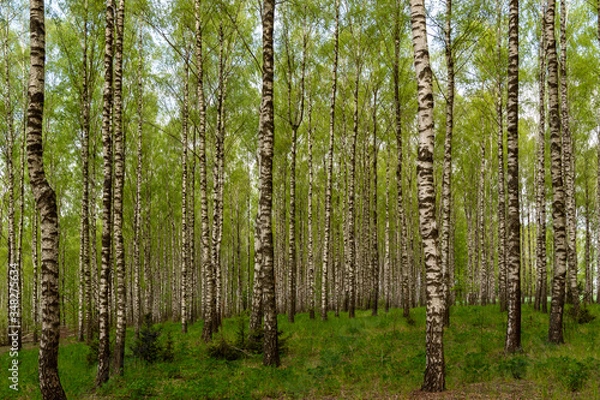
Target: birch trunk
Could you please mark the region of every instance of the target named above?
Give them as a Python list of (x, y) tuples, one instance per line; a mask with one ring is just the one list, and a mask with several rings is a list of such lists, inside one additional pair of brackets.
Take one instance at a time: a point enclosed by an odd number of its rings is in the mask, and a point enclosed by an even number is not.
[(562, 156), (565, 192), (566, 223), (567, 237), (567, 262), (568, 292), (570, 295), (568, 301), (574, 306), (573, 311), (576, 316), (579, 309), (579, 290), (577, 284), (577, 230), (575, 191), (575, 158), (573, 154), (573, 140), (570, 129), (570, 115), (568, 97), (566, 55), (567, 50), (566, 35), (566, 9), (565, 0), (560, 0), (560, 59), (559, 63), (560, 107), (562, 135)]
[(507, 223), (507, 252), (506, 256), (508, 321), (507, 326), (505, 346), (505, 352), (512, 353), (521, 350), (521, 273), (520, 269), (521, 259), (520, 238), (519, 175), (518, 152), (518, 103), (519, 81), (519, 54), (518, 50), (519, 36), (519, 0), (510, 0), (509, 25), (508, 89), (507, 112), (507, 192), (508, 196)]
[(443, 343), (443, 307), (444, 301), (442, 269), (439, 262), (438, 233), (435, 211), (435, 190), (433, 168), (433, 161), (434, 139), (432, 74), (429, 57), (426, 23), (426, 13), (423, 0), (410, 0), (414, 55), (414, 63), (418, 87), (418, 95), (419, 145), (417, 167), (418, 187), (419, 221), (420, 232), (424, 249), (427, 295), (426, 338), (426, 368), (422, 390), (428, 392), (440, 392), (445, 390), (445, 369)]
[(114, 46), (113, 48), (115, 9), (114, 0), (107, 0), (106, 8), (105, 51), (104, 57), (105, 79), (103, 90), (102, 131), (103, 153), (104, 157), (103, 168), (104, 177), (102, 201), (103, 205), (102, 220), (102, 235), (101, 270), (99, 284), (98, 315), (99, 325), (98, 368), (96, 378), (97, 388), (109, 380), (109, 359), (110, 355), (109, 342), (109, 290), (111, 271), (112, 225), (112, 208), (113, 142), (111, 128), (113, 101), (113, 68)]
[(263, 68), (262, 95), (259, 124), (260, 140), (259, 146), (260, 156), (260, 181), (261, 185), (259, 189), (259, 234), (261, 245), (261, 266), (264, 276), (263, 296), (264, 314), (264, 322), (265, 328), (264, 332), (263, 365), (280, 366), (278, 338), (273, 256), (272, 214), (272, 167), (274, 144), (274, 113), (273, 92), (274, 58), (273, 39), (275, 4), (275, 0), (264, 0), (262, 13), (263, 29)]
[(323, 248), (322, 271), (321, 306), (321, 317), (323, 321), (327, 321), (328, 301), (328, 272), (331, 263), (330, 256), (331, 216), (332, 211), (331, 209), (333, 162), (334, 146), (335, 124), (335, 109), (337, 85), (337, 75), (339, 51), (339, 38), (340, 0), (335, 0), (335, 15), (334, 48), (334, 63), (332, 73), (332, 83), (330, 99), (329, 145), (327, 157), (327, 168), (326, 166), (327, 179), (325, 199), (325, 222)]
[(540, 52), (539, 93), (539, 123), (537, 143), (537, 164), (536, 168), (537, 180), (536, 184), (537, 206), (537, 221), (538, 227), (536, 252), (537, 258), (537, 277), (536, 296), (534, 306), (535, 309), (547, 313), (547, 274), (546, 251), (546, 183), (545, 177), (546, 173), (545, 165), (546, 123), (546, 68), (545, 49), (546, 45), (545, 30), (545, 19), (542, 12), (541, 24), (542, 26)]
[(59, 224), (55, 192), (50, 186), (46, 178), (43, 160), (43, 141), (42, 136), (44, 97), (45, 49), (44, 0), (30, 0), (30, 66), (28, 86), (28, 101), (26, 130), (27, 136), (27, 157), (30, 185), (41, 219), (42, 270), (42, 332), (39, 351), (38, 373), (41, 392), (44, 399), (67, 399), (61, 384), (58, 372), (58, 353), (60, 332), (59, 328), (60, 318), (58, 281), (59, 277), (58, 253), (59, 249)]
[(565, 282), (567, 262), (565, 207), (565, 201), (563, 181), (561, 126), (559, 110), (558, 67), (555, 34), (555, 0), (549, 0), (545, 16), (546, 57), (548, 66), (549, 123), (550, 128), (551, 162), (551, 170), (553, 193), (552, 213), (554, 237), (554, 258), (555, 262), (553, 275), (551, 308), (549, 330), (549, 342), (559, 344), (564, 342), (563, 331), (563, 319), (565, 296)]
[(406, 319), (410, 317), (410, 299), (409, 276), (408, 247), (407, 242), (409, 239), (403, 199), (403, 150), (402, 127), (402, 107), (399, 93), (400, 79), (399, 61), (400, 59), (400, 18), (401, 2), (396, 0), (396, 11), (394, 28), (395, 46), (393, 69), (394, 91), (395, 121), (395, 132), (397, 148), (397, 162), (396, 173), (397, 199), (396, 210), (399, 227), (397, 230), (397, 244), (398, 262), (400, 266), (401, 288), (401, 301), (403, 309), (403, 315)]
[(446, 126), (444, 146), (444, 155), (442, 179), (441, 236), (440, 246), (441, 258), (441, 265), (443, 277), (444, 305), (444, 326), (448, 327), (450, 324), (450, 289), (451, 283), (449, 279), (450, 241), (451, 228), (450, 211), (452, 206), (451, 201), (452, 159), (452, 139), (454, 122), (453, 118), (454, 114), (455, 80), (452, 34), (452, 0), (446, 0), (446, 17), (444, 33), (445, 35), (445, 57), (447, 72), (446, 107), (445, 113), (446, 117)]
[(182, 242), (181, 249), (181, 274), (180, 291), (181, 325), (182, 333), (187, 333), (188, 301), (187, 283), (188, 275), (188, 241), (189, 237), (188, 226), (188, 202), (187, 198), (188, 184), (188, 116), (189, 90), (189, 68), (187, 56), (186, 55), (185, 66), (184, 99), (182, 113), (182, 206), (182, 217), (181, 238)]
[(123, 131), (122, 114), (123, 105), (122, 96), (122, 78), (124, 27), (124, 0), (120, 0), (117, 12), (116, 21), (115, 64), (114, 97), (114, 203), (114, 242), (117, 298), (116, 299), (116, 318), (115, 363), (114, 368), (118, 375), (124, 375), (124, 363), (126, 328), (126, 310), (125, 255), (123, 233), (123, 194), (125, 175), (125, 135)]
[[(505, 183), (504, 154), (504, 137), (503, 122), (504, 118), (503, 107), (503, 81), (501, 72), (499, 72), (497, 79), (497, 89), (496, 108), (497, 138), (498, 176), (498, 286), (500, 309), (501, 312), (507, 311), (507, 299), (506, 242), (506, 206)], [(496, 48), (498, 65), (502, 65), (502, 4), (500, 0), (497, 0), (496, 6), (497, 16), (497, 44)]]

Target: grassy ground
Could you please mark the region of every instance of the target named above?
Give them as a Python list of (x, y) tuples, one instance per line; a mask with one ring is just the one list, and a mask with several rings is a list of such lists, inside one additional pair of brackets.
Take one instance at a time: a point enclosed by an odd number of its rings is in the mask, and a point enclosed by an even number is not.
[[(234, 361), (217, 360), (208, 357), (206, 345), (200, 340), (202, 327), (200, 322), (190, 327), (187, 335), (180, 334), (180, 324), (162, 323), (163, 340), (169, 331), (174, 341), (175, 361), (147, 365), (133, 357), (129, 346), (127, 351), (124, 377), (112, 378), (101, 390), (93, 391), (95, 365), (89, 366), (86, 360), (88, 346), (65, 339), (60, 349), (59, 365), (62, 383), (70, 399), (138, 399), (149, 398), (172, 399), (245, 399), (340, 398), (363, 399), (402, 398), (450, 399), (600, 399), (600, 317), (583, 326), (565, 318), (565, 345), (557, 346), (546, 343), (548, 315), (533, 312), (530, 306), (523, 307), (523, 354), (507, 357), (503, 354), (505, 318), (494, 306), (453, 307), (452, 326), (445, 332), (445, 348), (448, 391), (442, 395), (428, 395), (418, 391), (425, 365), (424, 339), (425, 321), (424, 308), (412, 310), (414, 325), (408, 324), (397, 309), (373, 318), (369, 312), (358, 311), (356, 319), (330, 317), (329, 321), (309, 320), (307, 313), (298, 315), (295, 324), (289, 324), (284, 316), (280, 316), (279, 325), (286, 339), (287, 349), (279, 369), (262, 367), (260, 355)], [(1, 376), (0, 399), (40, 399), (37, 381), (37, 349), (31, 348), (20, 351), (19, 392), (15, 393), (8, 388), (10, 382), (5, 378), (10, 361), (6, 352), (0, 355)], [(233, 340), (241, 324), (248, 323), (239, 317), (224, 321), (223, 336)], [(591, 306), (592, 315), (600, 315), (600, 307)], [(133, 331), (128, 331), (128, 338), (133, 338)]]

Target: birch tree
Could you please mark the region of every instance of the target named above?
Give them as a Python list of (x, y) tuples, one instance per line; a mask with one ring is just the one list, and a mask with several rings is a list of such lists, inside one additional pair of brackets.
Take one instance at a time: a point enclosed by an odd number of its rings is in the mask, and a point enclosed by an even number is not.
[(55, 191), (50, 186), (46, 177), (43, 159), (43, 142), (42, 135), (44, 108), (45, 84), (44, 78), (46, 49), (44, 5), (44, 0), (30, 0), (30, 65), (28, 85), (28, 101), (26, 130), (27, 136), (27, 157), (30, 185), (41, 218), (42, 288), (42, 329), (39, 349), (38, 374), (41, 392), (44, 399), (67, 399), (61, 384), (58, 372), (58, 355), (60, 331), (59, 327), (60, 317), (58, 284), (59, 280), (59, 224)]
[(445, 368), (443, 342), (443, 272), (439, 263), (438, 232), (435, 211), (435, 190), (433, 170), (433, 154), (434, 142), (432, 74), (429, 56), (426, 22), (426, 12), (423, 0), (410, 0), (412, 33), (414, 53), (414, 65), (417, 79), (419, 108), (418, 113), (419, 145), (417, 167), (417, 181), (419, 213), (419, 229), (423, 244), (426, 271), (427, 305), (426, 328), (426, 368), (422, 390), (429, 392), (440, 392), (445, 390)]

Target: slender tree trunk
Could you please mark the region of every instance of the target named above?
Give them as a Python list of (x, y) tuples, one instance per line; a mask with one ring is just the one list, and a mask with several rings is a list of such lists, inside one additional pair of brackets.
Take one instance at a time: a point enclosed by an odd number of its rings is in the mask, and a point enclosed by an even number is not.
[(570, 296), (568, 300), (574, 307), (573, 312), (577, 315), (579, 308), (579, 290), (577, 284), (577, 253), (576, 248), (577, 234), (576, 227), (577, 223), (576, 216), (575, 185), (575, 158), (573, 154), (573, 140), (570, 129), (570, 115), (568, 97), (567, 77), (566, 54), (567, 50), (566, 35), (566, 9), (565, 0), (560, 0), (560, 57), (559, 64), (560, 106), (562, 137), (562, 155), (565, 193), (565, 197), (567, 240), (567, 260), (568, 292)]
[(478, 194), (478, 237), (477, 239), (479, 243), (479, 262), (478, 262), (480, 270), (479, 281), (479, 299), (481, 305), (487, 305), (487, 258), (485, 253), (486, 247), (486, 235), (485, 206), (486, 202), (485, 195), (485, 186), (486, 170), (487, 164), (485, 158), (485, 140), (482, 140), (480, 146), (481, 150), (480, 157), (481, 164)]
[(114, 242), (117, 297), (116, 301), (117, 315), (116, 322), (115, 361), (114, 368), (118, 375), (123, 375), (124, 363), (126, 328), (126, 310), (125, 255), (123, 233), (123, 192), (125, 176), (125, 137), (122, 120), (122, 78), (124, 27), (124, 0), (120, 0), (117, 12), (116, 21), (115, 71), (114, 92), (114, 169)]
[(334, 146), (335, 124), (335, 109), (337, 85), (337, 75), (339, 51), (339, 36), (340, 0), (335, 0), (335, 15), (334, 48), (334, 63), (332, 73), (332, 83), (330, 99), (329, 146), (327, 158), (327, 166), (326, 171), (327, 175), (327, 179), (325, 199), (325, 222), (323, 248), (322, 273), (321, 306), (321, 319), (327, 321), (328, 301), (328, 270), (331, 263), (330, 256), (331, 216), (332, 212), (331, 208), (333, 163)]
[(102, 135), (104, 158), (103, 170), (104, 176), (102, 201), (103, 205), (102, 228), (102, 261), (99, 286), (99, 333), (98, 366), (96, 378), (96, 386), (100, 386), (109, 380), (109, 359), (110, 355), (109, 342), (109, 306), (108, 308), (111, 261), (112, 235), (112, 170), (113, 147), (111, 127), (113, 100), (113, 44), (115, 9), (114, 0), (107, 0), (106, 13), (105, 46), (104, 64), (105, 72), (105, 80), (103, 90)]
[(90, 251), (90, 226), (89, 205), (90, 201), (89, 196), (90, 187), (89, 182), (89, 147), (90, 125), (90, 116), (91, 100), (89, 86), (88, 57), (88, 1), (84, 1), (85, 14), (84, 23), (83, 66), (82, 114), (82, 146), (81, 150), (82, 164), (82, 180), (83, 186), (81, 210), (80, 249), (80, 280), (78, 340), (83, 341), (85, 336), (88, 343), (90, 342), (91, 328), (91, 310), (92, 306), (91, 302)]
[(549, 342), (559, 344), (564, 342), (563, 331), (563, 317), (565, 297), (565, 286), (567, 249), (566, 239), (565, 200), (563, 183), (561, 125), (559, 112), (558, 75), (558, 66), (555, 35), (555, 0), (549, 0), (545, 16), (546, 57), (548, 66), (549, 121), (551, 140), (551, 170), (553, 193), (552, 213), (554, 237), (554, 271), (553, 275), (551, 308), (549, 330)]
[(378, 224), (377, 205), (378, 201), (377, 186), (377, 160), (378, 154), (377, 131), (377, 89), (375, 89), (373, 99), (373, 158), (372, 162), (373, 174), (372, 210), (371, 211), (371, 241), (371, 267), (373, 276), (372, 285), (372, 316), (378, 316), (379, 289), (379, 265), (378, 242)]
[(439, 263), (438, 232), (435, 211), (435, 190), (433, 168), (433, 159), (434, 139), (432, 73), (429, 58), (426, 23), (426, 14), (423, 0), (410, 0), (414, 55), (414, 65), (417, 78), (418, 90), (419, 145), (417, 166), (419, 213), (419, 226), (424, 249), (426, 272), (427, 300), (426, 335), (426, 368), (422, 390), (429, 392), (440, 392), (445, 390), (445, 369), (443, 343), (443, 272)]
[(505, 352), (512, 353), (521, 350), (521, 304), (520, 300), (521, 288), (521, 273), (520, 269), (521, 259), (520, 243), (519, 188), (518, 139), (518, 124), (519, 56), (518, 48), (519, 38), (519, 0), (510, 0), (509, 27), (508, 91), (507, 110), (507, 192), (508, 196), (507, 229), (507, 252), (506, 256), (508, 320), (505, 345)]
[(390, 214), (389, 212), (390, 208), (389, 189), (389, 168), (390, 164), (389, 147), (386, 159), (385, 182), (385, 222), (384, 267), (383, 273), (384, 275), (384, 289), (385, 311), (388, 314), (391, 304), (391, 281), (392, 277), (390, 253), (390, 238), (391, 234), (390, 219)]
[(204, 91), (204, 63), (201, 12), (202, 0), (195, 0), (195, 24), (196, 35), (195, 50), (197, 73), (197, 95), (199, 119), (198, 122), (198, 149), (200, 180), (201, 231), (202, 250), (200, 263), (204, 266), (205, 270), (204, 278), (204, 311), (203, 340), (207, 342), (211, 340), (214, 330), (216, 318), (216, 300), (214, 295), (215, 287), (214, 275), (210, 266), (211, 247), (208, 208), (207, 185), (206, 140), (206, 111)]
[(272, 209), (272, 166), (274, 146), (274, 120), (273, 81), (274, 59), (273, 39), (275, 4), (275, 0), (264, 0), (262, 12), (263, 30), (263, 72), (262, 95), (259, 124), (260, 140), (259, 146), (260, 152), (260, 181), (261, 185), (259, 189), (259, 234), (261, 245), (261, 267), (264, 277), (263, 296), (265, 333), (264, 334), (263, 365), (280, 366), (277, 326), (277, 317), (273, 260)]
[[(307, 206), (307, 262), (308, 274), (307, 278), (308, 284), (308, 303), (309, 319), (315, 319), (315, 276), (314, 265), (313, 242), (313, 156), (313, 136), (312, 113), (312, 98), (308, 105), (308, 130), (307, 134), (308, 150), (308, 158), (307, 165), (309, 176)], [(600, 211), (599, 213), (599, 221), (600, 219)]]
[(44, 0), (30, 0), (30, 68), (28, 85), (27, 134), (27, 158), (31, 189), (41, 216), (42, 270), (42, 332), (40, 344), (38, 368), (40, 389), (44, 399), (67, 399), (61, 384), (58, 372), (58, 353), (60, 332), (59, 328), (60, 318), (58, 281), (59, 277), (58, 253), (59, 247), (59, 224), (55, 193), (47, 181), (43, 161), (43, 146), (42, 133), (44, 98), (45, 40)]
[(545, 165), (546, 123), (546, 96), (545, 92), (546, 86), (546, 68), (545, 49), (546, 45), (545, 30), (546, 29), (544, 16), (542, 11), (541, 25), (542, 25), (540, 52), (539, 93), (539, 123), (537, 145), (537, 165), (536, 167), (537, 179), (536, 185), (538, 226), (536, 251), (537, 259), (537, 278), (536, 297), (534, 305), (535, 309), (547, 313), (547, 275), (546, 252), (546, 181), (545, 177), (546, 173)]
[(140, 283), (141, 241), (142, 237), (141, 224), (141, 200), (143, 161), (142, 157), (143, 153), (143, 126), (144, 122), (143, 113), (144, 104), (143, 99), (144, 94), (143, 87), (143, 38), (142, 40), (143, 30), (140, 23), (139, 42), (139, 50), (140, 54), (139, 59), (137, 81), (138, 96), (137, 101), (137, 150), (136, 181), (135, 207), (134, 214), (133, 261), (134, 276), (133, 295), (134, 304), (133, 309), (133, 318), (135, 326), (136, 338), (139, 334), (142, 322), (140, 292)]
[(361, 69), (360, 64), (360, 59), (357, 63), (353, 100), (354, 107), (353, 112), (353, 125), (352, 134), (350, 140), (350, 153), (348, 177), (347, 200), (347, 210), (346, 214), (347, 224), (346, 270), (348, 275), (348, 308), (349, 318), (355, 318), (356, 290), (356, 254), (355, 235), (356, 231), (355, 226), (356, 217), (355, 208), (355, 187), (357, 138), (359, 127), (359, 89)]
[(180, 287), (181, 327), (182, 333), (187, 333), (188, 301), (187, 285), (188, 273), (188, 241), (189, 237), (188, 226), (188, 202), (187, 198), (188, 184), (188, 114), (189, 92), (189, 69), (188, 60), (186, 56), (185, 66), (184, 98), (182, 112), (182, 209), (182, 217), (181, 238), (182, 242), (181, 249), (181, 278)]
[(21, 281), (22, 269), (17, 261), (18, 257), (17, 250), (17, 237), (15, 229), (15, 183), (14, 160), (15, 134), (13, 108), (11, 102), (12, 93), (11, 89), (9, 51), (8, 45), (9, 39), (9, 25), (7, 22), (6, 29), (6, 39), (4, 43), (5, 71), (5, 78), (6, 90), (5, 97), (6, 119), (7, 130), (6, 135), (6, 173), (8, 177), (8, 251), (7, 258), (8, 262), (7, 269), (7, 299), (13, 299), (7, 301), (7, 316), (9, 316), (7, 335), (7, 343), (12, 346), (16, 341), (18, 351), (22, 346), (22, 319), (21, 315), (22, 293)]
[(401, 2), (397, 0), (396, 3), (394, 31), (395, 41), (395, 48), (393, 68), (394, 88), (395, 122), (395, 130), (397, 149), (396, 183), (397, 187), (397, 200), (396, 209), (398, 224), (401, 225), (397, 229), (397, 245), (398, 261), (400, 265), (401, 287), (401, 301), (403, 309), (403, 315), (406, 319), (410, 317), (410, 299), (409, 276), (408, 248), (407, 241), (409, 240), (406, 217), (404, 207), (402, 181), (403, 183), (403, 152), (402, 129), (402, 107), (399, 93), (400, 81), (400, 72), (399, 68), (400, 54), (400, 31), (401, 25), (400, 18)]
[(445, 33), (445, 57), (447, 72), (446, 107), (445, 113), (446, 117), (446, 128), (444, 146), (444, 155), (442, 179), (441, 239), (440, 243), (441, 259), (441, 265), (443, 277), (444, 305), (444, 326), (448, 327), (450, 323), (450, 289), (451, 283), (449, 279), (450, 241), (451, 227), (450, 214), (451, 206), (452, 156), (452, 139), (454, 122), (453, 118), (454, 114), (455, 81), (454, 60), (452, 37), (452, 0), (446, 0), (446, 17), (444, 35)]
[(305, 80), (307, 49), (308, 43), (306, 30), (304, 30), (303, 39), (303, 52), (301, 64), (301, 69), (299, 103), (298, 110), (293, 113), (292, 96), (292, 86), (293, 74), (292, 57), (290, 53), (289, 39), (286, 26), (285, 39), (285, 44), (287, 60), (287, 74), (288, 122), (292, 131), (292, 138), (290, 184), (289, 236), (288, 259), (288, 311), (288, 321), (293, 323), (295, 319), (296, 308), (297, 298), (296, 300), (297, 284), (296, 269), (297, 265), (296, 258), (296, 241), (295, 237), (296, 223), (296, 168), (297, 138), (298, 130), (303, 119), (304, 113), (305, 91)]
[(592, 303), (593, 285), (591, 263), (591, 245), (590, 222), (590, 203), (587, 173), (584, 175), (585, 179), (585, 289), (583, 301), (586, 305)]

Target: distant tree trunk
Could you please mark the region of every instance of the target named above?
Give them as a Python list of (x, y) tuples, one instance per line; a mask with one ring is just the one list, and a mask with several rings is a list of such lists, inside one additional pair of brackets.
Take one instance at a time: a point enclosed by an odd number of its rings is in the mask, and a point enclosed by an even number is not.
[(122, 114), (122, 78), (124, 27), (124, 0), (120, 0), (117, 12), (116, 21), (115, 70), (114, 91), (114, 196), (114, 243), (117, 297), (116, 301), (117, 315), (116, 321), (115, 360), (114, 369), (119, 375), (123, 375), (124, 363), (126, 328), (126, 310), (125, 255), (123, 233), (123, 192), (125, 176), (125, 135), (123, 131)]
[[(20, 306), (22, 302), (21, 278), (22, 270), (17, 262), (17, 239), (15, 229), (15, 183), (14, 160), (15, 134), (13, 108), (11, 101), (13, 94), (11, 90), (10, 72), (9, 41), (9, 25), (7, 22), (6, 31), (6, 39), (4, 43), (5, 71), (5, 77), (6, 93), (4, 93), (5, 98), (6, 126), (7, 130), (6, 135), (5, 153), (6, 157), (6, 173), (8, 177), (8, 228), (7, 259), (8, 263), (7, 268), (7, 299), (11, 299), (11, 290), (16, 291), (17, 299), (17, 305), (7, 300), (7, 316), (10, 316), (7, 326), (22, 326), (22, 322)], [(15, 333), (10, 327), (7, 331), (7, 343), (11, 345), (16, 340), (19, 351), (22, 346), (22, 334), (21, 329), (16, 329)]]
[(385, 311), (387, 314), (391, 306), (391, 284), (392, 274), (391, 267), (390, 244), (391, 229), (390, 224), (390, 213), (389, 211), (391, 206), (389, 197), (389, 168), (390, 164), (389, 147), (388, 148), (388, 152), (386, 157), (385, 184), (385, 227), (384, 250), (384, 267), (383, 271), (384, 277), (384, 289)]
[(417, 167), (419, 212), (419, 226), (424, 249), (426, 272), (427, 300), (426, 335), (426, 368), (422, 390), (428, 392), (440, 392), (445, 390), (445, 369), (443, 343), (443, 282), (442, 269), (439, 263), (438, 232), (435, 211), (435, 187), (433, 179), (433, 161), (434, 139), (432, 73), (429, 58), (426, 23), (426, 14), (423, 0), (410, 0), (414, 55), (414, 63), (418, 87), (418, 93), (419, 145)]
[(83, 60), (82, 65), (83, 69), (82, 112), (82, 145), (81, 149), (82, 165), (82, 182), (83, 186), (81, 210), (80, 245), (80, 257), (79, 261), (80, 265), (78, 332), (78, 340), (83, 342), (84, 336), (88, 343), (90, 342), (91, 328), (91, 311), (92, 305), (91, 300), (90, 231), (89, 194), (90, 190), (89, 177), (89, 153), (90, 119), (91, 99), (89, 87), (88, 56), (88, 4), (87, 0), (83, 3), (85, 9), (83, 47)]
[(574, 307), (575, 314), (578, 314), (579, 304), (579, 290), (577, 284), (577, 245), (575, 185), (575, 158), (573, 154), (573, 140), (570, 129), (570, 115), (568, 97), (566, 55), (566, 9), (565, 0), (561, 0), (560, 5), (560, 58), (559, 62), (560, 108), (562, 136), (562, 157), (564, 178), (567, 240), (567, 260), (568, 292), (570, 296), (568, 300)]
[(485, 140), (482, 140), (480, 146), (481, 150), (480, 157), (481, 166), (480, 167), (480, 176), (478, 192), (478, 227), (479, 257), (479, 262), (478, 262), (480, 270), (479, 281), (479, 299), (481, 305), (487, 305), (487, 260), (485, 252), (486, 248), (486, 235), (485, 206), (486, 202), (485, 195), (486, 166), (485, 153)]
[(224, 176), (224, 149), (225, 127), (225, 101), (226, 91), (224, 33), (222, 24), (219, 25), (219, 64), (217, 97), (217, 113), (215, 147), (215, 164), (213, 170), (213, 221), (212, 234), (211, 257), (212, 274), (214, 277), (215, 286), (214, 287), (216, 311), (215, 317), (212, 321), (213, 325), (213, 331), (216, 332), (221, 324), (223, 309), (222, 279), (221, 274), (222, 265), (221, 260), (221, 249), (223, 226), (223, 198)]
[(540, 52), (539, 93), (539, 123), (537, 145), (537, 164), (536, 168), (537, 180), (536, 184), (538, 225), (536, 253), (537, 255), (537, 277), (536, 296), (534, 306), (535, 310), (542, 310), (542, 312), (547, 313), (547, 276), (546, 253), (546, 189), (545, 148), (546, 140), (545, 136), (546, 126), (546, 96), (545, 92), (546, 86), (546, 68), (545, 49), (546, 45), (545, 30), (546, 29), (544, 16), (542, 11), (541, 25), (542, 25)]
[(441, 265), (443, 277), (444, 305), (444, 326), (448, 327), (450, 323), (450, 289), (451, 283), (449, 279), (450, 241), (451, 227), (450, 212), (452, 206), (451, 201), (452, 159), (452, 145), (455, 87), (454, 59), (452, 37), (452, 0), (446, 0), (446, 17), (444, 35), (445, 57), (447, 72), (446, 107), (445, 113), (446, 117), (446, 128), (444, 146), (444, 155), (442, 179), (441, 236), (440, 246), (441, 256)]
[(549, 342), (559, 344), (564, 342), (563, 331), (563, 317), (565, 297), (566, 257), (567, 259), (566, 239), (565, 202), (563, 182), (563, 175), (561, 150), (562, 146), (561, 135), (561, 125), (559, 111), (558, 76), (558, 66), (555, 35), (555, 0), (549, 0), (545, 16), (546, 53), (548, 69), (549, 120), (551, 139), (551, 170), (553, 193), (552, 215), (554, 236), (554, 267), (549, 333)]
[(297, 300), (296, 295), (297, 280), (296, 273), (296, 241), (295, 237), (296, 223), (296, 168), (297, 138), (298, 130), (303, 119), (304, 115), (305, 93), (305, 80), (308, 39), (306, 29), (304, 27), (303, 40), (303, 50), (301, 66), (299, 105), (293, 104), (292, 97), (292, 87), (293, 75), (292, 56), (290, 52), (289, 39), (286, 28), (284, 40), (285, 44), (287, 63), (287, 89), (288, 111), (288, 122), (292, 131), (291, 165), (290, 178), (290, 199), (289, 222), (288, 272), (288, 300), (287, 305), (288, 321), (293, 323), (295, 319), (296, 307)]
[(357, 139), (359, 127), (359, 89), (361, 69), (360, 64), (360, 60), (358, 60), (356, 70), (355, 83), (353, 95), (353, 102), (354, 106), (353, 113), (353, 125), (352, 134), (350, 140), (350, 153), (348, 177), (346, 222), (347, 230), (346, 266), (346, 270), (348, 275), (348, 308), (349, 318), (355, 318), (356, 290), (356, 264), (355, 223), (356, 219), (355, 206), (355, 182)]
[(591, 303), (593, 298), (593, 285), (591, 265), (591, 244), (590, 221), (590, 201), (587, 172), (588, 170), (586, 167), (586, 173), (584, 174), (585, 182), (585, 290), (583, 300), (586, 305)]
[(143, 126), (144, 122), (143, 113), (144, 104), (143, 99), (144, 94), (143, 87), (143, 61), (142, 50), (143, 52), (142, 28), (140, 24), (139, 41), (139, 49), (140, 55), (138, 67), (137, 86), (138, 91), (137, 96), (137, 109), (136, 111), (138, 120), (137, 129), (137, 154), (136, 177), (136, 187), (134, 216), (133, 259), (134, 276), (133, 295), (134, 300), (133, 315), (136, 333), (136, 337), (139, 337), (139, 333), (142, 322), (140, 292), (140, 268), (142, 231), (141, 228), (141, 198), (143, 161), (142, 157), (143, 153)]
[(518, 133), (519, 54), (518, 50), (519, 36), (519, 0), (510, 0), (509, 25), (508, 89), (507, 108), (507, 181), (508, 207), (507, 218), (508, 228), (506, 269), (507, 277), (508, 319), (505, 346), (505, 352), (512, 353), (521, 350), (521, 274), (520, 267), (521, 261), (520, 238), (519, 195)]
[(373, 190), (372, 194), (371, 227), (371, 267), (373, 276), (372, 283), (372, 316), (378, 316), (379, 289), (379, 266), (378, 243), (378, 226), (377, 205), (378, 201), (377, 188), (377, 160), (378, 154), (377, 131), (377, 88), (375, 88), (373, 98), (373, 158), (372, 162), (373, 174)]
[[(504, 156), (504, 137), (503, 122), (504, 118), (503, 111), (503, 92), (502, 75), (500, 72), (497, 79), (496, 109), (497, 137), (498, 177), (498, 285), (500, 309), (503, 312), (507, 310), (507, 300), (506, 239), (506, 206), (505, 183)], [(498, 65), (502, 65), (502, 48), (502, 10), (501, 1), (497, 0), (497, 7), (498, 28), (497, 37), (497, 49)]]
[(58, 281), (59, 277), (58, 255), (59, 247), (59, 224), (56, 201), (56, 194), (47, 181), (43, 161), (43, 144), (42, 133), (44, 98), (45, 38), (44, 0), (30, 0), (30, 66), (28, 86), (27, 132), (27, 158), (31, 189), (41, 216), (42, 273), (42, 332), (40, 344), (38, 369), (40, 389), (44, 399), (67, 399), (59, 378), (57, 362), (60, 332), (59, 328), (60, 318)]
[(330, 266), (330, 255), (331, 217), (331, 209), (333, 162), (335, 126), (335, 110), (337, 83), (337, 74), (339, 51), (339, 36), (340, 0), (335, 0), (335, 15), (334, 48), (334, 62), (332, 72), (332, 83), (330, 99), (329, 146), (327, 158), (327, 166), (326, 171), (327, 175), (327, 179), (325, 199), (325, 220), (323, 250), (322, 273), (321, 306), (321, 319), (327, 321), (328, 301), (328, 270)]
[[(308, 130), (307, 134), (308, 150), (308, 158), (307, 165), (309, 176), (307, 206), (307, 262), (308, 274), (307, 278), (308, 292), (308, 303), (309, 319), (315, 319), (315, 277), (314, 266), (313, 243), (313, 160), (313, 149), (312, 151), (313, 143), (312, 107), (312, 98), (308, 105)], [(599, 213), (599, 221), (600, 219), (600, 211)]]
[(188, 226), (188, 202), (187, 198), (188, 184), (188, 123), (189, 89), (189, 61), (186, 54), (185, 67), (184, 97), (182, 111), (182, 202), (181, 253), (181, 278), (180, 287), (181, 327), (182, 333), (187, 333), (188, 301), (187, 285), (188, 273), (188, 241), (189, 237)]
[(104, 62), (105, 74), (105, 80), (103, 90), (102, 137), (104, 158), (103, 169), (104, 176), (102, 201), (103, 205), (102, 230), (102, 261), (99, 286), (99, 334), (98, 367), (96, 379), (97, 388), (109, 380), (109, 359), (110, 355), (109, 342), (109, 310), (108, 306), (111, 262), (112, 234), (112, 169), (113, 148), (111, 126), (113, 102), (113, 45), (115, 9), (114, 0), (107, 0), (106, 13), (105, 48)]
[(262, 95), (259, 124), (260, 140), (259, 146), (260, 152), (260, 162), (259, 213), (259, 234), (261, 245), (261, 267), (264, 278), (263, 292), (264, 320), (265, 329), (264, 334), (263, 365), (280, 366), (277, 324), (277, 316), (273, 260), (272, 207), (272, 166), (274, 146), (274, 118), (273, 85), (274, 56), (273, 41), (275, 0), (264, 0), (262, 13), (263, 29), (263, 72)]
[(395, 119), (395, 130), (397, 149), (396, 183), (397, 187), (397, 202), (396, 206), (397, 220), (400, 226), (397, 229), (397, 244), (398, 261), (400, 265), (401, 287), (401, 301), (403, 309), (403, 315), (406, 319), (410, 317), (410, 299), (409, 276), (408, 247), (407, 242), (409, 239), (404, 207), (402, 181), (403, 183), (403, 152), (402, 129), (402, 107), (399, 93), (400, 79), (399, 63), (400, 59), (400, 30), (401, 26), (400, 17), (401, 4), (400, 0), (396, 0), (395, 21), (394, 27), (395, 47), (393, 67)]

